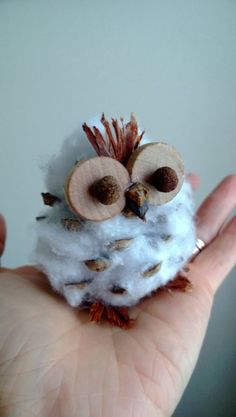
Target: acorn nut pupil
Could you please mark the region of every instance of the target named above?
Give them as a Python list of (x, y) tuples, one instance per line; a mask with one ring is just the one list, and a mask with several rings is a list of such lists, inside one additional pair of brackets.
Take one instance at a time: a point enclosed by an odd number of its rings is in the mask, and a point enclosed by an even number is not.
[(176, 173), (172, 168), (168, 167), (165, 166), (160, 168), (155, 171), (152, 177), (152, 183), (153, 185), (158, 191), (166, 193), (175, 190), (178, 184), (178, 177)]
[(121, 194), (121, 189), (117, 181), (114, 176), (108, 175), (109, 176), (105, 176), (94, 184), (93, 183), (92, 189), (92, 193), (95, 198), (103, 204), (105, 205), (109, 205), (113, 204), (120, 198)]

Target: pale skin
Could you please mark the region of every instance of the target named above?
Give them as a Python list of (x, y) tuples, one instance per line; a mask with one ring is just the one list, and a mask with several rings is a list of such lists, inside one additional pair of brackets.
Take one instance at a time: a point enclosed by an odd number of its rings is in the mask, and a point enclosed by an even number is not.
[[(162, 291), (131, 310), (131, 316), (138, 317), (135, 325), (128, 330), (112, 327), (107, 323), (94, 324), (88, 323), (88, 314), (72, 308), (60, 297), (53, 293), (44, 275), (31, 266), (26, 266), (14, 269), (0, 268), (0, 416), (6, 417), (167, 417), (172, 415), (187, 385), (197, 361), (208, 323), (215, 293), (236, 262), (236, 217), (227, 220), (236, 203), (236, 176), (231, 175), (222, 181), (199, 208), (197, 215), (198, 236), (206, 242), (207, 246), (189, 265), (187, 276), (193, 283), (193, 291), (185, 293), (176, 291), (171, 295), (166, 291)], [(0, 252), (2, 255), (6, 237), (4, 220), (0, 216)], [(189, 178), (193, 186), (197, 187), (198, 179), (192, 174)]]

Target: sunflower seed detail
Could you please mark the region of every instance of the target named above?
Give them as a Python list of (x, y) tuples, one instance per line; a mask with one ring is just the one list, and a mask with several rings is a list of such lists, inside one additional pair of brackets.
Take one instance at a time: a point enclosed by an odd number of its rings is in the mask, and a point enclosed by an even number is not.
[(93, 259), (84, 261), (85, 265), (91, 270), (97, 272), (102, 272), (106, 269), (111, 266), (111, 262), (109, 259), (103, 258), (99, 258), (97, 259)]
[(116, 295), (123, 295), (128, 292), (127, 291), (126, 289), (116, 285), (114, 285), (111, 290), (111, 294), (112, 293)]
[(91, 280), (83, 280), (79, 282), (73, 282), (65, 283), (64, 286), (68, 289), (81, 289), (79, 290), (83, 289), (88, 286), (91, 282)]
[(160, 271), (162, 263), (163, 262), (161, 262), (149, 268), (142, 273), (143, 277), (147, 277), (145, 278), (151, 277), (156, 274), (156, 273)]
[(129, 247), (132, 243), (134, 239), (133, 238), (130, 238), (126, 239), (122, 239), (116, 240), (112, 242), (111, 242), (106, 246), (110, 251), (114, 251), (116, 250), (121, 251)]

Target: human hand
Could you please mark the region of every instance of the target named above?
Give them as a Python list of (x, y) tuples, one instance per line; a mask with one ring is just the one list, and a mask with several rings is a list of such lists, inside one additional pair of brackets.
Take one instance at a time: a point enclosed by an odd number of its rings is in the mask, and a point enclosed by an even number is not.
[[(225, 223), (236, 202), (236, 176), (231, 176), (224, 179), (201, 206), (197, 214), (198, 236), (207, 243), (207, 247), (185, 268), (187, 276), (193, 283), (192, 291), (187, 293), (175, 292), (172, 296), (166, 291), (160, 291), (131, 310), (131, 316), (138, 318), (133, 328), (126, 331), (112, 327), (108, 324), (92, 325), (88, 322), (88, 313), (71, 308), (60, 296), (53, 293), (45, 276), (33, 267), (23, 267), (12, 270), (1, 268), (0, 280), (0, 413), (2, 417), (52, 416), (59, 417), (121, 417), (164, 417), (171, 416), (181, 397), (195, 366), (206, 330), (214, 297), (216, 291), (236, 262), (236, 217)], [(4, 242), (5, 236), (3, 221), (0, 218), (0, 242)], [(196, 177), (190, 177), (191, 182), (196, 184)]]

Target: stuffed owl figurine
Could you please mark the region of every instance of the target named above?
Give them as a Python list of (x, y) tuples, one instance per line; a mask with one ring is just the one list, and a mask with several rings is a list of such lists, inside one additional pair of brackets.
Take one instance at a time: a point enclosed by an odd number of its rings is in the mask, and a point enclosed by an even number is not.
[(149, 142), (138, 126), (133, 113), (129, 121), (112, 119), (110, 123), (102, 116), (101, 120), (83, 125), (84, 137), (72, 138), (65, 142), (59, 155), (51, 160), (47, 167), (46, 180), (47, 192), (42, 193), (43, 203), (50, 207), (37, 217), (37, 244), (35, 252), (35, 260), (38, 266), (47, 276), (54, 290), (63, 295), (69, 304), (80, 309), (89, 308), (90, 320), (98, 322), (105, 316), (111, 324), (126, 328), (132, 323), (127, 309), (160, 288), (167, 287), (171, 284), (192, 254), (195, 246), (194, 210), (191, 187), (185, 178), (182, 158), (176, 150), (168, 144), (160, 142)]

